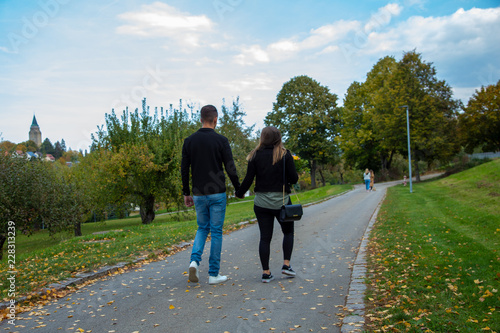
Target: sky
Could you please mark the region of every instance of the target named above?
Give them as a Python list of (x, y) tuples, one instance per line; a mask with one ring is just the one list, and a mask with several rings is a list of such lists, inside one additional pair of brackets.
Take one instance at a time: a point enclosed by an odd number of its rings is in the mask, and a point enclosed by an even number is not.
[(0, 139), (17, 143), (26, 141), (34, 114), (42, 131), (42, 140), (49, 138), (52, 143), (64, 139), (68, 148), (85, 151), (91, 145), (91, 136), (104, 121), (105, 115), (113, 109), (119, 114), (127, 106), (132, 110), (140, 107), (144, 97), (151, 109), (191, 104), (198, 108), (206, 104), (214, 104), (219, 110), (224, 101), (228, 106), (239, 96), (247, 125), (259, 129), (284, 83), (299, 75), (309, 76), (338, 96), (338, 104), (342, 105), (347, 88), (355, 81), (364, 82), (367, 74), (379, 59), (389, 55), (400, 61), (405, 52), (416, 50), (425, 62), (433, 63), (439, 80), (445, 80), (453, 89), (454, 97), (466, 103), (478, 88), (500, 81), (500, 0), (416, 0), (394, 1), (365, 0), (359, 1), (313, 0), (164, 0), (154, 1), (126, 0), (0, 0)]

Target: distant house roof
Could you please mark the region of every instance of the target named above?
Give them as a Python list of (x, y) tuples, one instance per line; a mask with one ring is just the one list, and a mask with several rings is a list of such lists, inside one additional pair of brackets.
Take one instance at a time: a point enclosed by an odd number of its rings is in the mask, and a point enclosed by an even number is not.
[(55, 161), (55, 157), (54, 156), (50, 154), (46, 154), (45, 159), (45, 160), (49, 161), (53, 161), (51, 162)]
[(40, 156), (35, 152), (27, 152), (26, 155), (27, 153), (27, 158), (29, 159), (33, 158), (37, 158)]

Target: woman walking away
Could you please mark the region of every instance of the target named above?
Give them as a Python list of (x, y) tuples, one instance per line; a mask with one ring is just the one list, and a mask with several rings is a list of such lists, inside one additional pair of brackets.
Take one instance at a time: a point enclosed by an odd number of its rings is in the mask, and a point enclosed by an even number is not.
[(368, 193), (370, 189), (370, 173), (368, 167), (365, 171), (364, 176), (364, 178), (366, 190)]
[[(278, 219), (281, 206), (290, 201), (290, 184), (295, 184), (299, 180), (291, 153), (283, 147), (280, 130), (270, 125), (262, 130), (259, 143), (256, 148), (251, 151), (247, 157), (248, 163), (246, 176), (235, 196), (242, 198), (255, 179), (255, 189), (254, 210), (258, 223), (260, 232), (259, 255), (263, 271), (262, 282), (267, 283), (274, 279), (269, 267), (270, 251), (270, 245), (273, 233), (274, 219)], [(282, 246), (284, 259), (281, 273), (293, 278), (296, 274), (290, 265), (294, 239), (294, 222), (279, 222), (283, 233), (283, 241)], [(283, 163), (285, 163), (285, 193), (283, 193), (284, 172)]]

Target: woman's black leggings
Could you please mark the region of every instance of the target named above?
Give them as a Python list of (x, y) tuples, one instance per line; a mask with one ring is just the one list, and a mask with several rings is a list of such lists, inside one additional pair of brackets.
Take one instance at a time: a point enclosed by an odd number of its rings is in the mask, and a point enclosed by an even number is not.
[[(280, 210), (276, 210), (259, 207), (254, 205), (254, 211), (257, 219), (260, 231), (259, 254), (263, 270), (269, 270), (270, 249), (270, 245), (273, 234), (274, 218), (278, 219)], [(294, 222), (279, 222), (283, 233), (283, 252), (284, 260), (290, 260), (292, 254), (294, 239)]]

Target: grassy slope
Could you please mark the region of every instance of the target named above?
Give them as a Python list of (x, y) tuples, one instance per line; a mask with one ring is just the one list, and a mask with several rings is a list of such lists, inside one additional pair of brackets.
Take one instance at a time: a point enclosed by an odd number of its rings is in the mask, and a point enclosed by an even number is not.
[(371, 255), (369, 262), (371, 274), (369, 281), (371, 292), (369, 299), (369, 331), (418, 332), (461, 332), (500, 331), (500, 296), (498, 292), (500, 275), (500, 160), (496, 160), (441, 180), (414, 185), (414, 193), (410, 194), (407, 187), (395, 187), (390, 189), (371, 237), (370, 251)]

